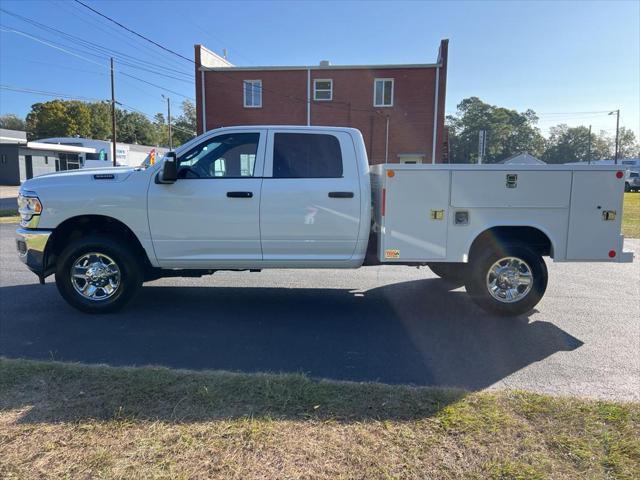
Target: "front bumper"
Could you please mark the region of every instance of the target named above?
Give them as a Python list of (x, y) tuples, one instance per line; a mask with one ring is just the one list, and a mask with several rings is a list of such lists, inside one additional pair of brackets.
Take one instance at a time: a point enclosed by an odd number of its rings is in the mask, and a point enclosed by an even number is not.
[(40, 277), (43, 277), (45, 273), (45, 249), (50, 236), (52, 232), (45, 230), (37, 230), (20, 228), (16, 230), (16, 245), (20, 260), (27, 265), (30, 270)]

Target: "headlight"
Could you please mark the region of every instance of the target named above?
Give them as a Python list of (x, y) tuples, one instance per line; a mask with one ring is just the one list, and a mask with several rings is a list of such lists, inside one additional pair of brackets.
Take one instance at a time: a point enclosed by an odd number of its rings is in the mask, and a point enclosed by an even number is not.
[(18, 211), (21, 217), (21, 225), (24, 227), (36, 228), (42, 209), (42, 205), (36, 194), (33, 192), (20, 192), (17, 199), (18, 207)]

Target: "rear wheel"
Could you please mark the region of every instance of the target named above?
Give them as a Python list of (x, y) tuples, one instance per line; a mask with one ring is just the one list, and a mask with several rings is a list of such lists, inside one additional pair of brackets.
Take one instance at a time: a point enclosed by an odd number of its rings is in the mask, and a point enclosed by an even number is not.
[(541, 255), (522, 245), (508, 245), (499, 252), (495, 251), (483, 252), (471, 261), (466, 284), (467, 291), (475, 302), (489, 312), (506, 316), (515, 316), (529, 312), (541, 299), (546, 289), (548, 278), (546, 265)]
[(137, 260), (125, 245), (123, 240), (112, 236), (96, 234), (79, 239), (67, 246), (58, 258), (55, 276), (57, 288), (64, 299), (75, 308), (88, 313), (104, 313), (116, 311), (124, 306), (135, 295), (142, 283), (142, 270)]

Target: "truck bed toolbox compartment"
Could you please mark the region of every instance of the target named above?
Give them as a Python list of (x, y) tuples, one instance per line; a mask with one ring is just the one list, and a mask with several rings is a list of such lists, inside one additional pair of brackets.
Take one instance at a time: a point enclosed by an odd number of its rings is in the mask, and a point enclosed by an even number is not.
[(504, 170), (494, 170), (482, 171), (477, 167), (473, 170), (461, 170), (452, 172), (452, 183), (451, 206), (459, 208), (508, 207), (547, 208), (565, 208), (569, 206), (571, 190), (571, 171), (553, 171), (509, 170), (506, 165)]

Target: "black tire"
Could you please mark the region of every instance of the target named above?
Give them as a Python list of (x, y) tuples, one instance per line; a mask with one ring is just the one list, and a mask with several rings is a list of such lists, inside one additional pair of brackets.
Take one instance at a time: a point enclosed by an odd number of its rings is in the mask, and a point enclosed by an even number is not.
[[(106, 234), (91, 234), (91, 235), (78, 239), (67, 246), (58, 257), (55, 275), (56, 285), (63, 298), (72, 306), (86, 313), (107, 313), (119, 310), (134, 296), (142, 284), (142, 268), (131, 249), (127, 247), (125, 240)], [(119, 271), (117, 288), (105, 299), (91, 299), (87, 298), (77, 291), (72, 280), (71, 271), (74, 263), (89, 253), (96, 253), (114, 261)], [(103, 291), (106, 297), (107, 292)]]
[(454, 283), (464, 283), (466, 279), (468, 267), (468, 264), (462, 263), (454, 263), (443, 262), (439, 263), (432, 263), (428, 265), (432, 272), (444, 280)]
[(624, 191), (627, 192), (631, 192), (632, 189), (631, 188), (629, 183), (625, 183)]
[[(542, 256), (525, 246), (521, 245), (505, 245), (500, 252), (491, 250), (481, 253), (471, 260), (469, 267), (469, 272), (465, 286), (473, 301), (487, 311), (502, 316), (515, 316), (524, 314), (532, 310), (535, 305), (540, 301), (546, 290), (548, 279), (548, 272)], [(499, 300), (490, 293), (488, 271), (499, 261), (512, 256), (527, 265), (522, 267), (526, 272), (526, 266), (530, 270), (531, 280), (531, 288), (526, 292), (527, 286), (517, 288), (523, 290), (518, 294), (524, 294), (522, 298), (508, 303), (508, 299)]]

